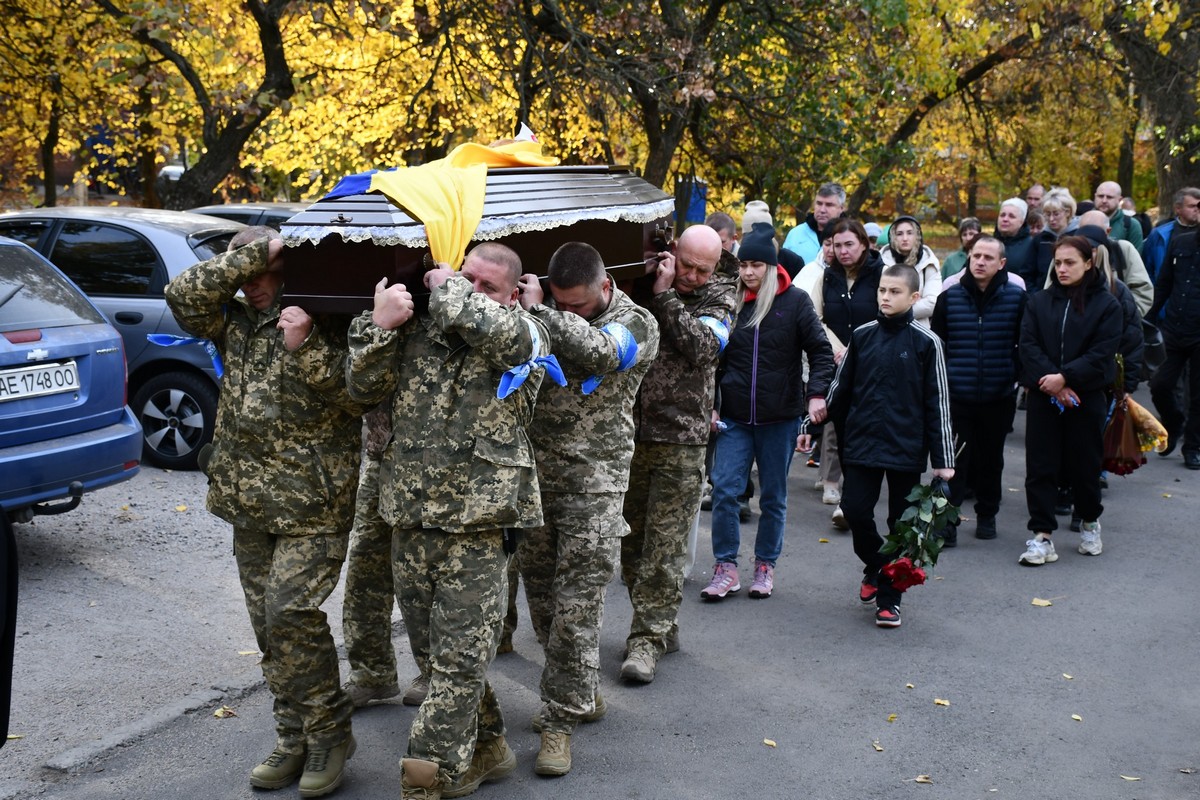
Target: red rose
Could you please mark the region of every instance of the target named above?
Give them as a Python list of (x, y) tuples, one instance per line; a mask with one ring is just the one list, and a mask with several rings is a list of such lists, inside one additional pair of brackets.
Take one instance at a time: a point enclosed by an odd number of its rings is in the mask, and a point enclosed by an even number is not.
[(901, 557), (891, 562), (881, 569), (881, 573), (889, 579), (896, 590), (902, 592), (913, 586), (923, 584), (926, 580), (926, 575), (923, 569), (915, 566), (909, 557)]

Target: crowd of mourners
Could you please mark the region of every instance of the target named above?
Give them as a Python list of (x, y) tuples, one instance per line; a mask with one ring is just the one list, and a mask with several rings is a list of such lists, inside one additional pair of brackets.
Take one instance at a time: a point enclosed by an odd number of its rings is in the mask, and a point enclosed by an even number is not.
[[(644, 277), (616, 285), (596, 249), (583, 241), (560, 246), (540, 280), (502, 243), (475, 245), (457, 271), (439, 263), (416, 288), (379, 281), (372, 308), (350, 321), (281, 304), (286, 254), (276, 231), (243, 230), (224, 253), (179, 275), (165, 291), (180, 326), (217, 344), (226, 368), (208, 472), (208, 508), (233, 526), (234, 552), (277, 721), (274, 750), (249, 773), (251, 786), (271, 791), (298, 783), (302, 798), (335, 792), (357, 745), (350, 724), (354, 708), (396, 697), (417, 708), (399, 773), (402, 798), (461, 798), (518, 766), (487, 670), (497, 653), (511, 651), (519, 585), (524, 585), (532, 628), (544, 653), (535, 774), (560, 777), (572, 770), (571, 736), (607, 711), (599, 686), (599, 631), (606, 589), (619, 569), (633, 612), (619, 675), (628, 684), (652, 683), (664, 656), (680, 648), (677, 618), (689, 563), (689, 536), (703, 506), (711, 509), (712, 572), (700, 599), (715, 602), (741, 591), (741, 529), (759, 509), (747, 595), (770, 599), (784, 542), (790, 465), (800, 452), (836, 528), (849, 531), (864, 571), (857, 592), (880, 628), (899, 628), (902, 591), (880, 549), (925, 474), (945, 482), (951, 505), (973, 501), (974, 536), (996, 539), (1005, 443), (1019, 408), (1026, 412), (1028, 540), (1018, 562), (1034, 567), (1058, 560), (1053, 537), (1062, 516), (1079, 535), (1079, 554), (1102, 554), (1103, 431), (1116, 401), (1146, 379), (1169, 440), (1162, 457), (1181, 449), (1185, 467), (1200, 470), (1200, 189), (1184, 188), (1174, 196), (1174, 218), (1154, 226), (1108, 181), (1083, 203), (1058, 186), (1003, 200), (991, 234), (975, 217), (960, 221), (961, 248), (939, 261), (915, 216), (899, 215), (885, 227), (847, 215), (845, 191), (834, 182), (818, 188), (808, 216), (779, 243), (768, 205), (750, 201), (739, 220), (719, 212), (646, 257)], [(335, 644), (322, 607), (346, 566), (344, 634), (351, 675), (343, 684)], [(398, 601), (419, 675), (402, 690), (390, 622)], [(883, 536), (874, 511), (886, 481), (888, 496)], [(944, 548), (957, 545), (957, 524), (940, 531)]]

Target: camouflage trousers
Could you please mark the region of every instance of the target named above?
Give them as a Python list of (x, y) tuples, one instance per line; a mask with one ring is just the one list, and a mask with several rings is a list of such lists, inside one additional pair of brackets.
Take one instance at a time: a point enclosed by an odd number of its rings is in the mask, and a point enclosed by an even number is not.
[(396, 593), (406, 625), (412, 650), (421, 674), (429, 680), (429, 691), (411, 726), (407, 757), (437, 762), (442, 786), (454, 783), (468, 769), (477, 741), (503, 736), (505, 730), (499, 704), (485, 676), (498, 646), (507, 595), (507, 558), (503, 551), (501, 530), (451, 534), (441, 530), (395, 528), (393, 534), (393, 555)]
[(515, 556), (510, 558), (507, 572), (508, 580), (508, 597), (506, 611), (503, 624), (502, 638), (510, 639), (518, 626), (519, 614), (517, 602), (519, 591), (520, 579), (519, 566)]
[(350, 734), (353, 705), (341, 688), (338, 657), (325, 612), (320, 607), (337, 585), (347, 549), (347, 535), (282, 536), (244, 527), (233, 528), (234, 552), (250, 618), (262, 657), (261, 668), (273, 696), (278, 749), (297, 755), (308, 748), (330, 748), (342, 742)]
[(362, 687), (379, 687), (396, 683), (398, 679), (395, 649), (392, 638), (391, 614), (394, 601), (394, 584), (392, 562), (392, 527), (379, 515), (379, 460), (364, 456), (360, 475), (354, 523), (347, 561), (343, 611), (343, 628), (351, 681)]
[(627, 645), (630, 653), (644, 651), (659, 659), (665, 652), (667, 638), (675, 628), (678, 610), (681, 603), (689, 534), (698, 510), (705, 476), (705, 446), (649, 442), (637, 442), (632, 460), (628, 490), (625, 496), (624, 515), (632, 532), (622, 541), (621, 556), (622, 575), (630, 596), (633, 614)]
[(577, 494), (542, 492), (544, 526), (524, 531), (518, 546), (518, 557), (533, 629), (546, 654), (541, 681), (544, 730), (572, 733), (580, 718), (594, 710), (594, 697), (599, 678), (599, 635), (606, 589), (613, 576), (621, 537), (629, 530), (621, 515), (622, 493)]

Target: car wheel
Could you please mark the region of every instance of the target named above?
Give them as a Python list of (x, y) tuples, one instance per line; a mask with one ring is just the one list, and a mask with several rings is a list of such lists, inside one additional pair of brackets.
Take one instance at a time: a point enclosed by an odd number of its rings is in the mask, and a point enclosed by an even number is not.
[(189, 470), (197, 469), (197, 459), (200, 449), (212, 439), (215, 424), (218, 395), (217, 389), (204, 377), (184, 372), (172, 372), (155, 376), (146, 381), (135, 393), (131, 406), (143, 427), (145, 457), (152, 463), (163, 468)]

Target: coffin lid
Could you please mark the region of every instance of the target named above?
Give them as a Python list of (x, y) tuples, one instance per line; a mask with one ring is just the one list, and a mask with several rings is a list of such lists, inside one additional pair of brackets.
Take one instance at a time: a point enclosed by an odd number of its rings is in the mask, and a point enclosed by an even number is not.
[[(668, 217), (674, 210), (673, 198), (631, 172), (627, 166), (602, 166), (492, 168), (488, 169), (483, 217), (471, 241), (490, 241), (525, 232), (550, 230), (588, 220), (646, 224)], [(424, 225), (381, 193), (366, 193), (320, 200), (282, 225), (282, 236), (286, 245), (314, 244), (335, 233), (345, 242), (371, 242), (378, 245), (423, 248), (429, 246)]]

